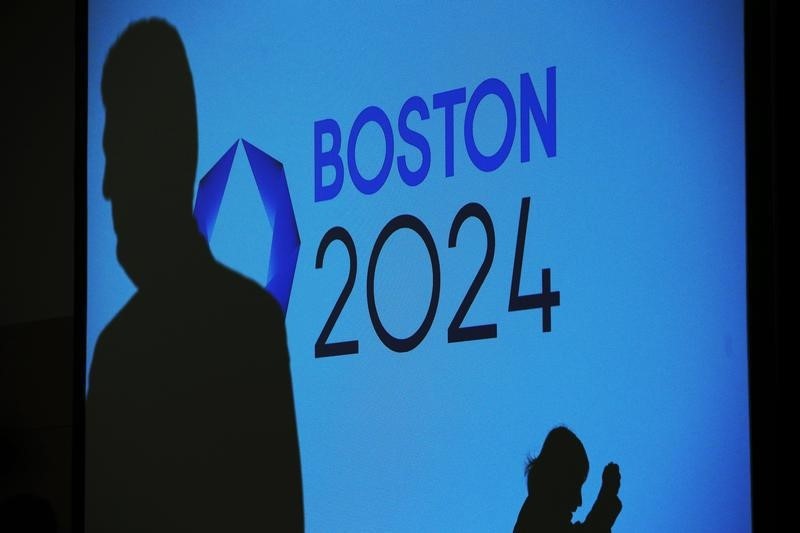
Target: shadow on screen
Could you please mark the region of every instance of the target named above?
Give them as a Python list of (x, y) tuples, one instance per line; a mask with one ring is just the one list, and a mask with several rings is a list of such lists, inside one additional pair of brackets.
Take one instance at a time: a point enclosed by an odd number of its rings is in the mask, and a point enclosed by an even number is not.
[(103, 194), (111, 203), (119, 262), (138, 290), (102, 332), (96, 347), (90, 377), (86, 416), (86, 515), (88, 532), (264, 531), (278, 523), (282, 532), (303, 530), (301, 468), (283, 312), (275, 300), (255, 283), (221, 265), (213, 258), (192, 217), (192, 199), (197, 160), (197, 124), (192, 76), (181, 39), (174, 28), (162, 20), (151, 19), (131, 24), (109, 51), (103, 71), (102, 92), (106, 115), (103, 145), (106, 158)]
[(559, 426), (549, 432), (537, 457), (530, 459), (526, 468), (528, 495), (519, 513), (513, 533), (552, 533), (559, 532), (609, 533), (622, 507), (618, 495), (621, 479), (618, 465), (610, 462), (603, 471), (602, 484), (597, 498), (584, 523), (572, 523), (572, 515), (582, 504), (581, 488), (587, 477), (589, 469), (588, 457), (580, 439), (566, 427)]

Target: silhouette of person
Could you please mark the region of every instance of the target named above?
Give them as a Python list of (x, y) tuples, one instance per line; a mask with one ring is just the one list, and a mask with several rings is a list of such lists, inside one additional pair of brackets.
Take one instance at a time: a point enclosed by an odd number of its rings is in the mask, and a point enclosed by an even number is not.
[(582, 504), (581, 488), (587, 477), (589, 469), (588, 457), (582, 443), (574, 433), (565, 427), (559, 426), (550, 431), (543, 444), (540, 454), (529, 461), (526, 468), (528, 495), (519, 513), (513, 533), (559, 533), (563, 532), (588, 533), (609, 533), (623, 505), (617, 496), (621, 479), (618, 466), (610, 462), (604, 469), (601, 488), (595, 502), (584, 523), (572, 523), (572, 515)]
[(272, 530), (297, 531), (304, 529), (300, 459), (285, 327), (279, 304), (260, 286), (215, 261), (191, 214), (197, 158), (197, 124), (193, 81), (183, 44), (176, 30), (162, 19), (148, 19), (131, 24), (110, 49), (103, 70), (102, 93), (106, 116), (103, 144), (106, 158), (103, 194), (110, 201), (119, 262), (136, 287), (137, 291), (106, 327), (98, 339), (91, 371), (86, 413), (86, 531), (97, 532), (240, 532)]

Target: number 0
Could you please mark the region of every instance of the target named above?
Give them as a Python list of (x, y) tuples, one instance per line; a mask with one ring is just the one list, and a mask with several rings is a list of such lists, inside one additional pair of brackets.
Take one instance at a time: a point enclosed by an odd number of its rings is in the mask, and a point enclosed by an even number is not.
[[(418, 218), (408, 214), (395, 217), (381, 231), (377, 239), (369, 260), (367, 276), (367, 299), (369, 315), (376, 333), (385, 346), (396, 352), (407, 352), (418, 346), (428, 333), (433, 322), (438, 304), (440, 289), (440, 264), (438, 254), (432, 237), (428, 229)], [(422, 240), (428, 252), (432, 268), (432, 291), (427, 312), (419, 328), (410, 336), (406, 338), (395, 337), (387, 331), (380, 319), (375, 302), (375, 273), (378, 259), (385, 243), (393, 233), (404, 228), (414, 231)]]

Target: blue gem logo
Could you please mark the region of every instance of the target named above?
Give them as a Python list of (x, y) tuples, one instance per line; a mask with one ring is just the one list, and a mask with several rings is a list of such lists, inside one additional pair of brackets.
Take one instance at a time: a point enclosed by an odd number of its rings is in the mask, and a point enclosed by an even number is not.
[(286, 313), (296, 267), (300, 241), (284, 169), (282, 163), (243, 139), (238, 139), (200, 180), (194, 208), (194, 215), (200, 231), (208, 243), (212, 234), (236, 153), (241, 141), (245, 152), (268, 219), (272, 227), (272, 239), (268, 264), (267, 280), (265, 288), (274, 296)]

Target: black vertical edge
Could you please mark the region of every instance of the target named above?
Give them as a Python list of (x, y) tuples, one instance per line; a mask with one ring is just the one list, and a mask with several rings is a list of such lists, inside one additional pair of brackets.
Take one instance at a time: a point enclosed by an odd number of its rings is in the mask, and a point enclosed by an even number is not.
[(749, 362), (752, 513), (754, 531), (767, 531), (778, 514), (775, 499), (776, 449), (779, 332), (778, 327), (780, 286), (778, 272), (779, 241), (778, 184), (776, 174), (775, 40), (776, 2), (772, 0), (745, 0), (745, 53), (747, 216), (747, 279)]
[(87, 111), (88, 59), (88, 0), (75, 0), (75, 108), (74, 185), (75, 189), (74, 252), (75, 263), (74, 276), (74, 374), (73, 400), (72, 501), (73, 531), (77, 533), (85, 531), (85, 418), (86, 334), (87, 214)]

